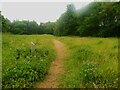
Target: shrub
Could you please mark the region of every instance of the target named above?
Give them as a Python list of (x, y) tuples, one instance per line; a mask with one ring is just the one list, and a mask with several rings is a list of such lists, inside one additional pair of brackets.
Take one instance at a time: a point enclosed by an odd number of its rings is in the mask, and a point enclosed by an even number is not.
[(34, 82), (41, 81), (44, 79), (45, 75), (47, 75), (48, 71), (49, 63), (50, 63), (52, 59), (51, 59), (52, 57), (50, 55), (50, 50), (49, 50), (45, 48), (41, 48), (34, 50), (36, 51), (31, 52), (31, 49), (27, 49), (29, 48), (25, 49), (17, 49), (14, 51), (13, 60), (15, 60), (15, 63), (8, 68), (7, 69), (3, 74), (2, 87), (5, 88), (25, 88), (32, 87), (34, 86)]
[(84, 62), (81, 67), (82, 67), (81, 71), (80, 72), (82, 78), (82, 82), (85, 84), (94, 82), (95, 80), (95, 76), (97, 69), (96, 63), (92, 62)]

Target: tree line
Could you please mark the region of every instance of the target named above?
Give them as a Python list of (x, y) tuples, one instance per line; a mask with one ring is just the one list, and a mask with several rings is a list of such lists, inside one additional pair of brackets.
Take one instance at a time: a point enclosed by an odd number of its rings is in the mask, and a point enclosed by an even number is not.
[(10, 32), (14, 34), (51, 34), (59, 36), (79, 36), (84, 37), (88, 36), (99, 37), (118, 37), (119, 35), (118, 30), (120, 27), (120, 2), (93, 2), (80, 9), (76, 10), (75, 6), (73, 4), (69, 4), (67, 5), (67, 9), (59, 18), (56, 22), (53, 22), (41, 23), (38, 25), (35, 21), (23, 20), (21, 21), (17, 20), (12, 22), (8, 19), (1, 15), (2, 21), (2, 32)]

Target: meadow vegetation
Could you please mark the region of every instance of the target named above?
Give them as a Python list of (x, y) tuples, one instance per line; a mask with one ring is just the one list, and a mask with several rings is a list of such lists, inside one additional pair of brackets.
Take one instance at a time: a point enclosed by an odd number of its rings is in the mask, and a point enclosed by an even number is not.
[[(116, 38), (102, 38), (82, 37), (55, 37), (51, 35), (19, 35), (3, 34), (3, 51), (2, 56), (3, 54), (2, 63), (2, 87), (5, 88), (24, 88), (35, 87), (35, 86), (39, 81), (43, 81), (48, 72), (50, 64), (54, 59), (56, 54), (55, 53), (54, 46), (52, 42), (52, 39), (57, 39), (64, 43), (67, 48), (68, 58), (67, 56), (63, 62), (64, 72), (60, 77), (59, 79), (60, 87), (65, 88), (113, 88), (117, 88), (118, 86), (118, 39)], [(35, 47), (31, 46), (31, 42), (35, 43)]]
[[(2, 87), (5, 88), (23, 88), (34, 87), (34, 84), (39, 81), (42, 81), (44, 78), (48, 73), (48, 69), (50, 65), (50, 63), (54, 60), (55, 54), (53, 45), (51, 42), (53, 36), (49, 35), (29, 35), (31, 36), (25, 35), (17, 35), (3, 34), (3, 39), (2, 46), (3, 44), (2, 51), (3, 49), (2, 58)], [(35, 44), (34, 46), (31, 46), (31, 42)]]
[(60, 81), (60, 87), (69, 88), (107, 88), (117, 88), (118, 86), (118, 39), (116, 38), (100, 38), (82, 37), (84, 38), (76, 37), (60, 37), (62, 38), (57, 38), (61, 41), (66, 44), (67, 47), (68, 45), (69, 56), (64, 61), (64, 63), (65, 73), (61, 76)]
[[(0, 33), (0, 82), (2, 82), (2, 33)], [(2, 87), (0, 84), (0, 89)]]

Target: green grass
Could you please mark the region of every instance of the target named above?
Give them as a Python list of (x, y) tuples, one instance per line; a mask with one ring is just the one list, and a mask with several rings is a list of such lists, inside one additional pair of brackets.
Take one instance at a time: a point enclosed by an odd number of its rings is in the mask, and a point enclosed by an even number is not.
[[(45, 79), (44, 78), (48, 73), (48, 71), (50, 64), (55, 57), (55, 53), (54, 46), (52, 42), (53, 36), (49, 35), (19, 35), (3, 34), (2, 47), (3, 45), (2, 51), (3, 49), (2, 58), (2, 87), (5, 88), (26, 88), (35, 87), (35, 85), (36, 83), (41, 81)], [(31, 43), (32, 42), (36, 45), (32, 45)]]
[(110, 87), (113, 88), (117, 88), (118, 80), (118, 57), (118, 39), (116, 38), (99, 38), (81, 37), (59, 37), (58, 39), (64, 43), (68, 46), (69, 56), (64, 61), (64, 63), (65, 73), (61, 76), (60, 81), (60, 87), (69, 88), (106, 88)]
[[(64, 68), (65, 72), (61, 75), (59, 83), (60, 83), (60, 87), (65, 88), (106, 88), (108, 87), (117, 88), (118, 80), (118, 39), (116, 38), (101, 38), (81, 37), (57, 37), (57, 39), (64, 43), (67, 48), (68, 54), (63, 63)], [(43, 81), (45, 76), (48, 74), (48, 71), (50, 64), (55, 57), (55, 50), (52, 41), (55, 37), (51, 35), (19, 35), (3, 34), (2, 47), (2, 87), (5, 88), (26, 88), (35, 87), (37, 83), (38, 82)], [(35, 43), (35, 46), (31, 46), (31, 42)]]
[[(2, 33), (0, 31), (0, 82), (2, 82)], [(0, 87), (1, 88), (2, 88), (1, 84)]]

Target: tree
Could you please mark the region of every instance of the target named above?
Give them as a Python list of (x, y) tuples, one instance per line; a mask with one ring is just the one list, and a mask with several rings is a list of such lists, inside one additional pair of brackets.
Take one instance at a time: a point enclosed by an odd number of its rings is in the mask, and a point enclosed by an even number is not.
[(2, 32), (10, 32), (11, 24), (10, 19), (9, 21), (6, 17), (5, 19), (3, 15), (1, 16), (2, 20)]
[(59, 36), (64, 35), (75, 35), (76, 29), (77, 24), (76, 26), (77, 23), (76, 22), (77, 19), (75, 11), (76, 13), (76, 10), (73, 4), (69, 4), (68, 6), (67, 4), (67, 11), (61, 15), (61, 16), (57, 21), (55, 33), (57, 35), (61, 35)]
[(16, 20), (18, 21), (13, 21), (12, 25), (11, 32), (15, 34), (37, 34), (38, 32), (38, 28), (39, 28), (37, 23), (34, 21), (25, 21), (27, 20), (20, 21)]
[(48, 22), (46, 23), (40, 23), (39, 29), (39, 33), (43, 34), (41, 33), (46, 34), (53, 34), (54, 32), (54, 30), (55, 26), (54, 28), (55, 24), (54, 22)]
[(1, 10), (0, 13), (0, 32), (2, 32), (2, 19)]
[(111, 37), (118, 36), (118, 28), (120, 27), (119, 18), (120, 18), (119, 15), (120, 15), (119, 10), (120, 12), (119, 2), (95, 2), (90, 4), (86, 7), (88, 7), (90, 8), (85, 11), (87, 12), (80, 13), (80, 15), (78, 17), (78, 27), (77, 29), (78, 35), (83, 36), (92, 36), (107, 37)]
[(114, 2), (116, 3), (103, 3), (102, 5), (103, 9), (100, 14), (101, 26), (99, 36), (109, 37), (114, 36), (119, 36), (118, 33), (118, 28), (120, 28), (120, 20), (119, 22), (120, 16), (119, 18), (120, 14), (119, 10), (120, 12), (120, 6), (119, 8), (120, 3), (118, 2)]

